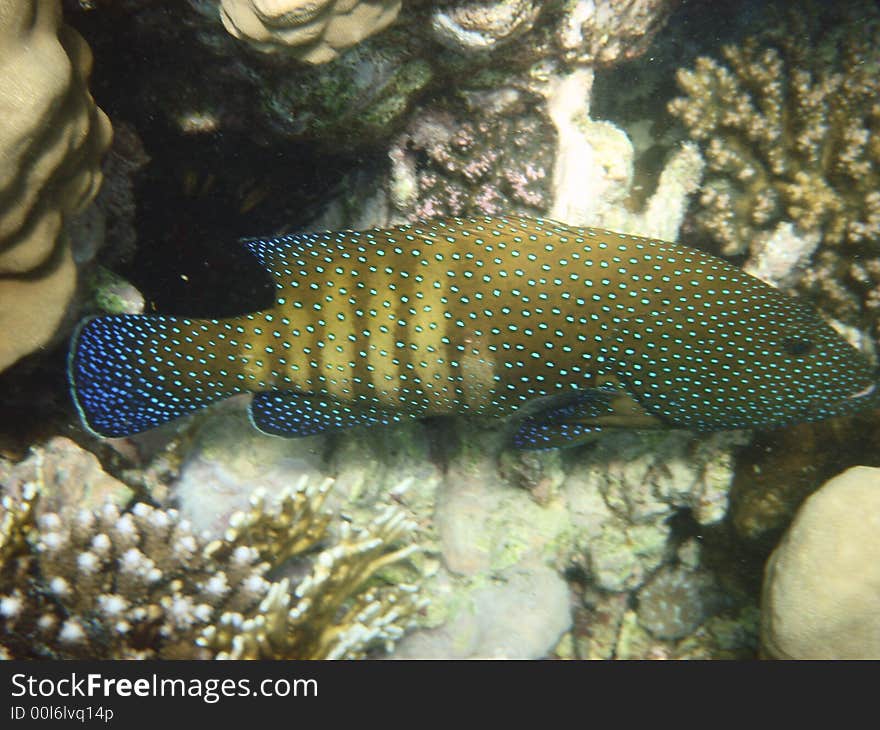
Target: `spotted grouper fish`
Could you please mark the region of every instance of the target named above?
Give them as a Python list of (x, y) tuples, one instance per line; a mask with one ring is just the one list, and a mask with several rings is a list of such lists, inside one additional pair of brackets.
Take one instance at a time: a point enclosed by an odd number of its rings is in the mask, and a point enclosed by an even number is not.
[(228, 319), (200, 319), (155, 315), (102, 315), (83, 321), (74, 337), (68, 366), (73, 395), (85, 425), (100, 436), (115, 437), (141, 432), (236, 393), (254, 392), (250, 413), (257, 429), (279, 436), (302, 436), (367, 424), (387, 424), (414, 417), (454, 414), (508, 417), (513, 444), (521, 448), (546, 448), (575, 443), (602, 428), (668, 426), (702, 431), (779, 426), (852, 412), (877, 403), (875, 371), (863, 357), (807, 306), (714, 256), (673, 243), (524, 217), (475, 217), (431, 221), (380, 230), (304, 233), (243, 242), (275, 280), (278, 294), (273, 308)]

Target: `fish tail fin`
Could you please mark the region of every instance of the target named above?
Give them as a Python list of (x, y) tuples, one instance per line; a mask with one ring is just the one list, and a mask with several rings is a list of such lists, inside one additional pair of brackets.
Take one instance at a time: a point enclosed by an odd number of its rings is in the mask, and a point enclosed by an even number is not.
[(92, 432), (103, 437), (121, 437), (144, 431), (196, 410), (212, 402), (244, 390), (235, 382), (235, 373), (228, 370), (232, 363), (223, 363), (212, 345), (218, 336), (222, 339), (223, 323), (213, 320), (192, 320), (179, 317), (151, 315), (109, 315), (89, 318), (79, 324), (72, 338), (68, 362), (68, 376), (72, 397), (84, 424)]

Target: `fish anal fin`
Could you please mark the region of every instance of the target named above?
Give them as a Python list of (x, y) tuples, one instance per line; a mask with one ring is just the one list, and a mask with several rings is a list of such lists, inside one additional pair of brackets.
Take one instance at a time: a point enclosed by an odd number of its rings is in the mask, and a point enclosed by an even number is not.
[(579, 424), (539, 422), (533, 419), (527, 419), (520, 423), (512, 438), (511, 443), (515, 448), (525, 450), (540, 450), (558, 448), (569, 448), (582, 444), (598, 435), (601, 429), (589, 427)]
[(325, 395), (286, 390), (274, 390), (256, 393), (251, 403), (249, 411), (253, 425), (260, 431), (267, 434), (289, 438), (302, 437), (342, 430), (359, 426), (387, 425), (403, 420), (407, 415), (388, 409), (381, 409), (368, 404), (347, 403)]

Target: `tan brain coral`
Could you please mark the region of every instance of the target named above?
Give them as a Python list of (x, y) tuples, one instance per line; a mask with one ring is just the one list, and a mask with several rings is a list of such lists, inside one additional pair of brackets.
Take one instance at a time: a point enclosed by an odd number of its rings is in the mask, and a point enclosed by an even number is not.
[(65, 220), (85, 207), (101, 184), (100, 157), (109, 144), (111, 133), (109, 120), (94, 103), (86, 84), (91, 68), (91, 54), (84, 40), (72, 29), (62, 24), (60, 3), (48, 0), (0, 0), (0, 143), (0, 371), (47, 342), (54, 334), (65, 312), (75, 286), (75, 266), (64, 230)]
[(315, 64), (331, 61), (346, 49), (389, 26), (397, 16), (402, 2), (397, 0), (222, 0), (220, 11), (222, 22), (230, 34), (247, 42), (259, 50), (269, 52), (285, 49), (304, 61)]
[(860, 466), (852, 468), (828, 481), (801, 506), (794, 521), (766, 565), (762, 602), (761, 635), (763, 651), (770, 657), (784, 659), (880, 659), (880, 469)]

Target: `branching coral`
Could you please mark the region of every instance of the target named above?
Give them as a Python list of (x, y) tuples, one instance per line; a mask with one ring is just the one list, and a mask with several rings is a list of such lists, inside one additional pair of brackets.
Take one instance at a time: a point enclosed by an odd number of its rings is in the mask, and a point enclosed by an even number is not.
[(785, 33), (778, 32), (723, 49), (727, 66), (707, 57), (698, 58), (694, 70), (679, 70), (678, 81), (686, 96), (671, 101), (669, 110), (685, 124), (691, 137), (700, 142), (707, 157), (709, 172), (697, 217), (698, 225), (716, 240), (725, 254), (760, 254), (779, 226), (793, 224), (804, 238), (822, 237), (812, 274), (802, 285), (819, 293), (825, 307), (837, 316), (852, 319), (863, 308), (880, 309), (880, 261), (876, 242), (880, 232), (880, 12), (868, 9), (859, 18), (838, 24), (834, 33), (824, 36), (793, 20)]
[[(403, 560), (416, 549), (414, 545), (392, 548), (412, 526), (397, 512), (387, 511), (364, 530), (345, 524), (327, 548), (330, 518), (320, 509), (332, 482), (313, 486), (302, 485), (283, 496), (276, 510), (269, 509), (263, 496), (255, 496), (247, 513), (238, 513), (224, 539), (206, 543), (175, 510), (162, 510), (140, 502), (124, 512), (108, 502), (97, 513), (85, 510), (34, 515), (35, 489), (29, 488), (19, 499), (5, 498), (0, 523), (0, 647), (10, 657), (95, 658), (317, 658), (360, 657), (373, 647), (395, 642), (420, 604), (414, 586), (382, 585), (377, 576), (387, 565)], [(295, 584), (289, 576), (275, 581), (270, 571), (282, 571), (292, 558), (301, 561), (306, 576)]]
[(702, 202), (704, 210), (698, 220), (720, 242), (727, 254), (744, 253), (758, 236), (782, 219), (794, 221), (803, 232), (821, 229), (828, 244), (860, 243), (880, 233), (880, 142), (875, 131), (880, 123), (880, 85), (874, 72), (880, 56), (867, 46), (880, 44), (880, 33), (874, 33), (861, 44), (847, 48), (840, 72), (790, 67), (784, 50), (760, 46), (755, 38), (723, 50), (730, 69), (706, 57), (698, 59), (695, 71), (679, 71), (678, 82), (688, 96), (674, 100), (669, 109), (684, 122), (692, 136), (704, 144), (711, 173)]

